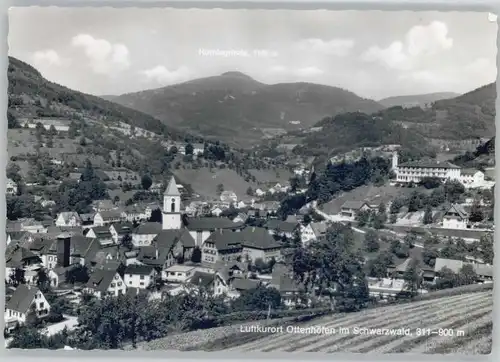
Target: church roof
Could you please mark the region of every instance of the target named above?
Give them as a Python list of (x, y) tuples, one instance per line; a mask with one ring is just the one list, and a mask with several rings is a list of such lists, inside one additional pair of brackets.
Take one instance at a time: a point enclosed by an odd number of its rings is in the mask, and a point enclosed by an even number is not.
[(177, 185), (174, 177), (172, 176), (166, 189), (165, 190), (164, 194), (170, 196), (181, 196), (181, 195), (177, 187)]

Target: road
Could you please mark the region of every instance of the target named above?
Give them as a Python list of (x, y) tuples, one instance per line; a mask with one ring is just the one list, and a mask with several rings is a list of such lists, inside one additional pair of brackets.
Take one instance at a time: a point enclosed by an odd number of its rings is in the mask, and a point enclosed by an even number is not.
[(75, 329), (78, 324), (77, 317), (66, 315), (64, 315), (65, 320), (59, 323), (54, 324), (47, 327), (41, 332), (47, 336), (51, 336), (56, 334), (64, 330), (66, 326), (68, 330), (72, 330)]

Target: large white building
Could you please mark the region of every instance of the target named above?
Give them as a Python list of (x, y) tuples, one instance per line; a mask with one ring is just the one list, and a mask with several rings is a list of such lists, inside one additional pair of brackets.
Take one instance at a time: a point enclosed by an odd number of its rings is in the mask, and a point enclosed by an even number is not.
[(392, 168), (396, 175), (396, 181), (399, 183), (418, 183), (427, 178), (438, 178), (444, 181), (449, 180), (460, 180), (461, 171), (460, 167), (447, 162), (433, 161), (412, 161), (400, 164), (399, 163), (399, 157), (397, 152), (394, 151), (392, 161)]
[(421, 161), (412, 161), (400, 164), (399, 161), (398, 153), (394, 151), (392, 161), (392, 169), (396, 175), (396, 182), (401, 184), (418, 183), (427, 178), (438, 178), (443, 181), (452, 180), (460, 181), (466, 188), (490, 188), (494, 185), (494, 181), (486, 181), (483, 172), (475, 169), (462, 169), (458, 166), (446, 161), (441, 162), (433, 160)]

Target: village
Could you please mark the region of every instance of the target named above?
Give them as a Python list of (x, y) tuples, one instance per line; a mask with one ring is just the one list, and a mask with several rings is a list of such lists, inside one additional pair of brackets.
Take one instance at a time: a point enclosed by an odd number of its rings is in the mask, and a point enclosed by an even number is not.
[[(7, 337), (34, 312), (38, 318), (46, 318), (53, 331), (77, 327), (77, 316), (72, 312), (86, 295), (102, 298), (112, 296), (145, 294), (149, 299), (161, 298), (166, 293), (173, 296), (202, 286), (214, 296), (234, 300), (244, 293), (260, 287), (273, 288), (280, 293), (283, 303), (288, 308), (306, 307), (312, 303), (296, 280), (284, 254), (285, 247), (293, 240), (306, 249), (311, 242), (325, 238), (331, 225), (337, 223), (350, 226), (362, 246), (368, 243), (367, 238), (377, 238), (380, 245), (383, 239), (397, 257), (374, 277), (368, 277), (369, 295), (382, 302), (395, 297), (405, 289), (404, 275), (410, 265), (418, 264), (422, 279), (419, 285), (419, 293), (426, 293), (429, 285), (435, 283), (444, 268), (458, 274), (468, 265), (474, 273), (474, 283), (488, 283), (492, 281), (492, 264), (477, 256), (479, 240), (492, 234), (493, 222), (471, 218), (471, 208), (484, 214), (491, 207), (492, 199), (481, 196), (495, 184), (480, 170), (462, 170), (451, 163), (398, 164), (398, 152), (392, 152), (393, 179), (383, 188), (394, 190), (413, 187), (429, 178), (444, 182), (455, 181), (463, 185), (464, 195), (456, 202), (438, 210), (412, 212), (404, 207), (394, 210), (395, 199), (381, 197), (376, 186), (368, 186), (370, 191), (357, 195), (348, 192), (331, 201), (337, 205), (335, 211), (324, 211), (328, 205), (318, 207), (317, 202), (310, 202), (284, 221), (277, 217), (280, 201), (264, 201), (265, 197), (277, 193), (303, 193), (308, 190), (279, 184), (255, 191), (245, 199), (239, 199), (233, 191), (221, 191), (219, 201), (190, 201), (183, 198), (184, 187), (171, 177), (167, 186), (154, 185), (159, 193), (163, 188), (163, 203), (138, 203), (125, 206), (110, 200), (94, 200), (92, 213), (82, 214), (72, 211), (60, 212), (54, 220), (36, 221), (32, 218), (7, 222), (6, 277), (6, 305), (5, 316)], [(435, 251), (462, 243), (470, 253), (461, 258), (441, 258)], [(49, 289), (72, 307), (56, 316), (44, 294)], [(391, 220), (383, 227), (370, 227), (368, 218), (382, 211), (384, 220)], [(307, 184), (312, 171), (304, 166), (293, 173)], [(429, 237), (442, 248), (434, 248), (433, 255), (425, 257)], [(16, 182), (9, 180), (6, 193), (16, 195)], [(407, 251), (394, 251), (399, 245)], [(50, 200), (39, 199), (46, 204), (50, 206)]]

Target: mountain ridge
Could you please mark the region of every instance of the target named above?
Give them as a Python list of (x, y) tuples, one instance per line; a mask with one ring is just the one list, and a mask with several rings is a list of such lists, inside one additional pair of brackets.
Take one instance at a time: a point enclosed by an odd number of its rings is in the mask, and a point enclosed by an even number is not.
[(231, 144), (249, 147), (265, 138), (267, 129), (280, 129), (284, 131), (310, 127), (324, 117), (347, 112), (361, 111), (370, 113), (385, 108), (373, 100), (363, 98), (350, 91), (335, 87), (305, 82), (268, 84), (262, 83), (241, 72), (230, 71), (216, 76), (200, 78), (169, 86), (114, 96), (108, 99), (123, 105), (149, 114), (161, 120), (167, 124), (207, 136), (209, 138), (218, 138)]
[(450, 92), (433, 92), (435, 93), (418, 94), (388, 97), (378, 100), (378, 104), (379, 103), (388, 108), (395, 106), (403, 106), (407, 105), (420, 106), (424, 106), (429, 105), (436, 101), (453, 98), (460, 96), (460, 93)]

